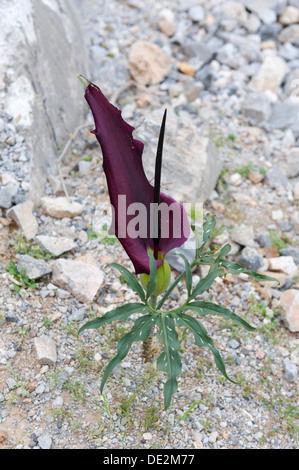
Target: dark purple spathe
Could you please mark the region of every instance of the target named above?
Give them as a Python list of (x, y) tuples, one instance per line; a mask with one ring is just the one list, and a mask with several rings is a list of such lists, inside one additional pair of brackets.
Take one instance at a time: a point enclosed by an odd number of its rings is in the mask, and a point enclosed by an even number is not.
[[(85, 91), (85, 98), (91, 109), (95, 123), (94, 133), (101, 147), (103, 156), (103, 168), (106, 176), (110, 200), (114, 210), (114, 232), (134, 265), (136, 274), (144, 273), (149, 274), (149, 258), (147, 250), (153, 248), (153, 239), (150, 230), (150, 208), (154, 201), (154, 188), (149, 182), (144, 171), (142, 161), (142, 154), (144, 145), (141, 141), (134, 139), (132, 135), (134, 128), (124, 121), (119, 110), (109, 102), (98, 87), (87, 80), (88, 85)], [(159, 251), (163, 257), (171, 250), (182, 245), (188, 238), (190, 231), (187, 215), (183, 206), (167, 195), (160, 193), (160, 204), (167, 203), (175, 212), (165, 211), (166, 216), (161, 218), (161, 237), (159, 241)], [(146, 210), (146, 221), (147, 232), (145, 237), (131, 238), (124, 228), (128, 227), (129, 222), (138, 214), (128, 216), (128, 207), (135, 203), (141, 203)], [(119, 196), (125, 197), (126, 208), (119, 206)], [(162, 260), (156, 260), (157, 268), (162, 264)], [(174, 224), (178, 219), (180, 226)], [(177, 218), (174, 213), (178, 214)]]

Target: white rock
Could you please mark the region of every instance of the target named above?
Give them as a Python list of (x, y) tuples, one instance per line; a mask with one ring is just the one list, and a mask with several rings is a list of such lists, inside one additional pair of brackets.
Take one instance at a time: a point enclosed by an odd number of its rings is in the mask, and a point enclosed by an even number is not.
[(175, 16), (174, 12), (170, 9), (166, 8), (162, 10), (161, 11), (159, 15), (159, 22), (158, 20), (159, 29), (168, 37), (170, 37), (174, 35), (175, 31)]
[(282, 307), (281, 316), (289, 330), (292, 332), (299, 332), (299, 290), (295, 289), (289, 289), (282, 294), (279, 300), (279, 305)]
[(271, 215), (272, 219), (276, 221), (281, 220), (283, 219), (284, 215), (283, 211), (280, 209), (276, 209), (278, 210), (273, 210)]
[(240, 173), (233, 173), (230, 177), (230, 183), (234, 185), (234, 186), (238, 186), (242, 183), (243, 179)]
[(295, 199), (298, 200), (299, 200), (299, 182), (297, 182), (294, 187), (293, 190), (293, 194)]
[(69, 200), (65, 197), (59, 197), (55, 198), (51, 197), (41, 197), (41, 206), (44, 212), (48, 215), (55, 218), (73, 217), (77, 216), (81, 214), (83, 210), (83, 206), (75, 201)]
[(132, 46), (129, 53), (129, 62), (130, 72), (132, 76), (137, 82), (145, 85), (148, 84), (159, 84), (170, 72), (172, 67), (173, 61), (158, 45), (147, 41), (140, 41), (135, 42)]
[(298, 40), (299, 36), (299, 24), (291, 24), (285, 28), (279, 33), (278, 38), (281, 43), (293, 43)]
[(26, 201), (26, 202), (18, 204), (14, 206), (7, 212), (7, 216), (15, 221), (22, 231), (26, 239), (29, 240), (33, 239), (38, 231), (38, 224), (36, 219), (33, 213), (33, 205), (32, 201)]
[(215, 431), (210, 434), (208, 439), (211, 444), (215, 443), (218, 437), (218, 433), (219, 432)]
[(42, 335), (42, 336), (34, 338), (34, 343), (36, 351), (37, 358), (40, 364), (45, 365), (53, 365), (57, 362), (57, 357), (56, 344), (54, 340), (48, 336), (44, 335)]
[(291, 5), (288, 5), (282, 14), (279, 18), (279, 22), (284, 25), (289, 25), (295, 23), (299, 23), (299, 8), (296, 7)]
[(92, 265), (76, 261), (60, 259), (52, 263), (52, 282), (61, 288), (66, 290), (74, 295), (79, 301), (84, 303), (92, 301), (96, 295), (104, 280), (104, 275), (101, 270)]
[(65, 237), (53, 237), (41, 235), (36, 237), (36, 239), (42, 248), (46, 251), (47, 251), (56, 256), (59, 256), (64, 253), (74, 249), (75, 247), (76, 249), (76, 244), (72, 239)]
[(282, 272), (286, 274), (292, 278), (296, 276), (297, 274), (297, 267), (292, 256), (278, 256), (280, 257), (272, 258), (268, 258), (269, 265), (269, 269), (272, 271), (277, 271)]
[(270, 91), (277, 94), (279, 87), (283, 80), (289, 70), (289, 68), (285, 60), (275, 54), (270, 50), (269, 53), (265, 58), (256, 76), (254, 76), (249, 85), (251, 89), (256, 90), (263, 92)]

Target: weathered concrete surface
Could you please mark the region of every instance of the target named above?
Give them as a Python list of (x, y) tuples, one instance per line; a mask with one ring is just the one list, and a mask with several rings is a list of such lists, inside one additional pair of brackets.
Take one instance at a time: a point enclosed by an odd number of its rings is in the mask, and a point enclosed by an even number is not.
[(79, 18), (76, 9), (76, 0), (6, 0), (0, 0), (0, 88), (7, 90), (4, 108), (18, 131), (30, 138), (31, 144), (31, 183), (29, 198), (36, 204), (42, 194), (47, 175), (55, 172), (55, 160), (58, 148), (62, 148), (73, 130), (83, 122), (84, 104), (82, 97), (82, 85), (77, 78), (78, 73), (88, 74), (84, 41)]

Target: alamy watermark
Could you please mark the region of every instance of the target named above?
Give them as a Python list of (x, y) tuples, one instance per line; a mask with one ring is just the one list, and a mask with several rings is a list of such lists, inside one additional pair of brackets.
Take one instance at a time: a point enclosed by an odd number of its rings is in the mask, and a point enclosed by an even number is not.
[[(120, 241), (128, 237), (132, 239), (140, 238), (149, 239), (155, 239), (159, 237), (161, 239), (179, 239), (186, 238), (185, 248), (194, 248), (194, 242), (198, 246), (202, 243), (203, 212), (203, 203), (186, 203), (180, 204), (176, 202), (169, 204), (163, 201), (159, 204), (151, 203), (149, 207), (137, 201), (127, 206), (126, 195), (118, 195), (117, 210), (110, 204), (110, 211), (111, 225), (109, 230), (105, 231), (105, 236), (112, 237), (116, 235)], [(190, 234), (190, 224), (193, 229)]]

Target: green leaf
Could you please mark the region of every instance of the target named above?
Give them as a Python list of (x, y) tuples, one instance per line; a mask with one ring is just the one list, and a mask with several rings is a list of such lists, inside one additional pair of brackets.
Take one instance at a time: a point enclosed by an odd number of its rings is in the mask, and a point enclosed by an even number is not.
[(179, 254), (179, 255), (184, 261), (185, 265), (186, 277), (185, 282), (186, 280), (186, 285), (188, 293), (188, 297), (189, 297), (191, 292), (192, 286), (192, 271), (191, 266), (189, 262), (186, 257), (182, 254)]
[(215, 279), (215, 278), (219, 276), (219, 277), (224, 276), (225, 272), (222, 268), (216, 267), (213, 269), (203, 278), (199, 281), (193, 290), (190, 299), (194, 299), (196, 296), (201, 295), (204, 291), (208, 290)]
[(156, 317), (150, 314), (141, 317), (136, 320), (131, 330), (121, 338), (118, 344), (117, 348), (118, 352), (116, 356), (110, 361), (106, 368), (102, 379), (100, 389), (102, 393), (106, 381), (108, 377), (116, 366), (125, 358), (129, 351), (133, 343), (133, 342), (144, 341), (149, 335), (153, 326), (155, 325)]
[(242, 273), (244, 273), (250, 275), (254, 280), (259, 281), (274, 281), (280, 283), (277, 279), (261, 274), (255, 271), (251, 270), (240, 264), (231, 262), (227, 260), (224, 259), (218, 264), (228, 269), (231, 274), (236, 275)]
[(234, 383), (238, 383), (233, 380), (227, 375), (225, 365), (223, 360), (219, 352), (216, 348), (212, 339), (208, 335), (206, 330), (202, 324), (196, 319), (189, 315), (182, 313), (178, 313), (177, 315), (180, 320), (180, 324), (182, 324), (192, 330), (194, 335), (195, 343), (200, 347), (204, 346), (209, 348), (213, 355), (215, 363), (217, 367), (225, 378)]
[(111, 263), (110, 265), (118, 270), (126, 281), (130, 288), (136, 293), (137, 293), (142, 301), (145, 301), (145, 294), (143, 288), (139, 282), (138, 281), (135, 275), (131, 273), (128, 269), (117, 263)]
[(169, 407), (172, 396), (178, 388), (177, 379), (176, 379), (181, 370), (181, 360), (178, 352), (180, 345), (175, 326), (175, 322), (171, 315), (161, 315), (158, 319), (157, 324), (159, 328), (157, 337), (164, 345), (164, 349), (157, 360), (157, 367), (159, 371), (166, 372), (168, 376), (168, 379), (164, 386), (164, 404), (166, 410)]
[(229, 244), (227, 244), (223, 246), (218, 253), (216, 258), (215, 261), (216, 264), (231, 251), (231, 245)]
[(224, 317), (232, 320), (236, 323), (242, 326), (249, 331), (253, 331), (256, 329), (253, 327), (235, 313), (223, 306), (215, 304), (211, 302), (203, 301), (194, 301), (182, 308), (183, 311), (193, 310), (200, 314), (198, 315), (204, 316), (209, 314), (216, 315), (220, 315)]
[(157, 269), (155, 260), (151, 252), (149, 252), (150, 264), (150, 279), (147, 285), (146, 292), (146, 297), (147, 299), (152, 295), (156, 288), (157, 280)]
[(211, 215), (209, 213), (205, 215), (205, 221), (203, 225), (203, 231), (202, 242), (200, 246), (197, 250), (197, 256), (201, 253), (208, 240), (211, 238), (212, 231), (215, 227), (216, 221), (215, 215)]
[(141, 303), (130, 303), (115, 308), (115, 309), (109, 311), (101, 317), (96, 318), (88, 322), (80, 328), (78, 334), (81, 334), (84, 330), (89, 329), (96, 329), (105, 324), (109, 324), (115, 321), (124, 321), (128, 319), (133, 313), (143, 313), (143, 314), (148, 312), (148, 307)]

